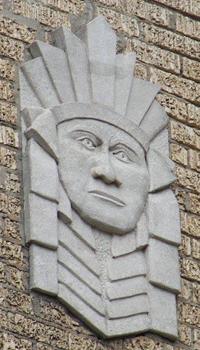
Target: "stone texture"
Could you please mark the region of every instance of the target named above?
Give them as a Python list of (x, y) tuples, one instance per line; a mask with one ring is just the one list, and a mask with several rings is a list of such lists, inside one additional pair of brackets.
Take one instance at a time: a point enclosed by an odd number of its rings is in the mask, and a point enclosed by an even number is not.
[(188, 126), (172, 120), (170, 122), (171, 131), (171, 135), (172, 139), (180, 143), (193, 147), (197, 149), (200, 149), (200, 143), (199, 130), (189, 127)]
[(200, 199), (199, 195), (194, 194), (190, 193), (192, 194), (189, 194), (188, 203), (188, 208), (191, 212), (196, 214), (200, 214)]
[(173, 74), (164, 72), (155, 68), (150, 68), (150, 80), (154, 83), (159, 84), (162, 86), (163, 90), (167, 91), (168, 93), (172, 93), (186, 99), (199, 104), (200, 100), (198, 94), (199, 88), (199, 84), (193, 81), (179, 77)]
[(173, 8), (176, 10), (180, 10), (191, 15), (198, 16), (200, 16), (200, 4), (198, 0), (190, 0), (189, 2), (186, 0), (181, 0), (183, 1), (177, 0), (154, 0), (157, 2)]
[(183, 60), (183, 75), (188, 78), (196, 81), (200, 81), (200, 62), (191, 60), (187, 58), (184, 57)]
[(187, 166), (188, 160), (188, 154), (187, 149), (186, 149), (178, 144), (171, 144), (170, 151), (171, 149), (171, 159), (176, 162), (182, 165)]
[(177, 180), (178, 185), (189, 189), (199, 193), (200, 189), (200, 174), (194, 171), (177, 166), (176, 168), (176, 172)]
[(24, 17), (33, 19), (45, 25), (49, 26), (53, 28), (61, 26), (63, 23), (65, 26), (69, 26), (68, 14), (55, 10), (50, 7), (46, 7), (41, 3), (36, 2), (32, 4), (24, 0), (13, 0), (13, 4), (12, 7), (14, 14), (18, 14)]
[(198, 59), (199, 57), (199, 47), (200, 45), (198, 41), (190, 38), (186, 36), (180, 35), (171, 31), (152, 25), (153, 24), (142, 23), (141, 28), (144, 39), (147, 43), (155, 44), (156, 45), (184, 55), (186, 54), (187, 56)]
[(0, 120), (3, 122), (10, 124), (16, 125), (17, 119), (17, 108), (13, 105), (7, 102), (1, 101), (0, 110)]
[(192, 260), (184, 258), (182, 261), (181, 272), (183, 277), (188, 278), (194, 281), (200, 281), (200, 264)]
[(2, 55), (15, 60), (16, 61), (20, 61), (24, 58), (23, 57), (24, 44), (18, 41), (2, 35), (0, 35), (1, 53)]
[(137, 55), (137, 59), (145, 63), (159, 67), (177, 74), (180, 73), (180, 57), (176, 54), (166, 50), (161, 49), (152, 45), (148, 45), (143, 42), (136, 39), (131, 39), (130, 44), (131, 47), (133, 51), (135, 51)]
[[(181, 214), (181, 218), (183, 234), (182, 255), (186, 254), (187, 258), (183, 265), (186, 278), (182, 280), (183, 285), (180, 298), (184, 301), (186, 306), (178, 308), (184, 316), (179, 328), (179, 342), (169, 343), (163, 338), (154, 335), (131, 337), (122, 341), (102, 342), (91, 336), (91, 332), (74, 318), (70, 316), (66, 309), (53, 301), (45, 304), (46, 298), (40, 297), (42, 301), (40, 309), (38, 305), (38, 295), (34, 295), (34, 314), (31, 319), (18, 314), (14, 315), (8, 310), (1, 311), (0, 322), (0, 347), (4, 350), (52, 350), (56, 349), (71, 350), (161, 350), (200, 350), (200, 332), (196, 325), (194, 304), (200, 304), (200, 288), (196, 279), (198, 275), (196, 263), (198, 262), (198, 240), (200, 236), (200, 205), (197, 194), (188, 195), (183, 187), (179, 189), (175, 187), (180, 207), (185, 210)], [(200, 0), (157, 0), (151, 1), (137, 0), (98, 0), (98, 8), (109, 16), (109, 21), (121, 31), (123, 36), (130, 31), (131, 25), (130, 19), (133, 18), (133, 28), (137, 28), (138, 23), (141, 27), (141, 35), (140, 40), (132, 37), (142, 61), (136, 64), (136, 75), (140, 78), (149, 79), (149, 68), (152, 64), (156, 67), (175, 74), (179, 73), (179, 66), (177, 66), (175, 57), (179, 56), (182, 62), (182, 76), (191, 81), (199, 82), (199, 64), (197, 60), (199, 53), (199, 44), (195, 39), (199, 34), (196, 29), (197, 19), (200, 14)], [(83, 8), (83, 0), (4, 0), (0, 7), (10, 11), (9, 17), (12, 18), (12, 10), (16, 13), (18, 19), (8, 19), (8, 12), (1, 27), (4, 34), (0, 36), (1, 49), (0, 72), (1, 78), (11, 81), (15, 80), (14, 71), (14, 63), (23, 59), (24, 41), (31, 41), (36, 29), (47, 41), (50, 37), (48, 33), (52, 26), (62, 22), (68, 24), (68, 13), (78, 14)], [(178, 97), (173, 91), (160, 94), (158, 99), (172, 118), (184, 124), (173, 124), (173, 143), (171, 149), (171, 155), (178, 164), (199, 173), (198, 130), (200, 126), (200, 108), (193, 104), (197, 102), (182, 99), (181, 91)], [(5, 240), (3, 246), (3, 257), (0, 264), (0, 281), (7, 284), (11, 289), (28, 290), (28, 274), (21, 269), (27, 269), (27, 262), (23, 264), (20, 257), (16, 259), (12, 255), (18, 255), (16, 246), (23, 244), (21, 228), (19, 223), (8, 218), (7, 199), (1, 197), (6, 209), (1, 208), (2, 215), (1, 234)], [(20, 166), (16, 161), (20, 156), (17, 151), (12, 145), (0, 145), (0, 164), (9, 172), (15, 172), (20, 170)], [(1, 100), (0, 109), (0, 119), (4, 125), (11, 127), (16, 124), (16, 107), (11, 103), (5, 100)], [(7, 189), (14, 191), (16, 180), (7, 175)], [(13, 93), (12, 89), (7, 90), (10, 85), (6, 81), (3, 96), (8, 97), (7, 91)], [(126, 50), (130, 52), (129, 43), (125, 39)], [(190, 253), (190, 242), (193, 249), (194, 258)], [(165, 51), (169, 61), (169, 68), (166, 64)], [(186, 150), (188, 154), (188, 163), (186, 163)], [(21, 202), (16, 201), (18, 207)], [(194, 259), (195, 265), (191, 264)], [(189, 210), (197, 214), (190, 213)]]
[(19, 338), (11, 334), (5, 332), (1, 334), (0, 335), (0, 344), (2, 348), (2, 350), (32, 350), (32, 342), (22, 338), (19, 339)]
[(185, 233), (186, 232), (191, 235), (196, 237), (200, 237), (200, 218), (197, 216), (189, 214), (190, 213), (181, 212), (181, 221), (182, 229)]
[(188, 157), (189, 165), (193, 170), (200, 171), (200, 152), (190, 149), (188, 151)]
[(140, 36), (139, 35), (139, 28), (138, 23), (135, 18), (132, 18), (128, 16), (123, 15), (109, 9), (101, 8), (98, 9), (98, 14), (101, 15), (105, 16), (110, 24), (112, 25), (112, 28), (129, 37), (135, 36), (136, 37)]
[(8, 149), (4, 147), (0, 147), (0, 163), (1, 165), (14, 170), (17, 168), (16, 155), (16, 151)]
[(184, 16), (180, 14), (177, 14), (176, 19), (176, 30), (181, 33), (185, 34), (187, 36), (193, 37), (197, 39), (200, 39), (200, 24), (198, 20), (195, 20), (188, 17)]
[(26, 26), (18, 23), (10, 19), (3, 17), (5, 18), (1, 18), (0, 23), (0, 34), (2, 34), (12, 38), (20, 40), (24, 42), (31, 43), (35, 38), (36, 30), (29, 28)]

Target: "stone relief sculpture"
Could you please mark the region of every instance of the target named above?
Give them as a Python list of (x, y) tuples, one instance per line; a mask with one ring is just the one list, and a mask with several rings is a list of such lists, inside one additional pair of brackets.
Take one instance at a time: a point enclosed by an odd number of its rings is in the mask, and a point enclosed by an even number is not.
[(173, 339), (177, 337), (176, 304), (176, 295), (180, 289), (177, 247), (180, 242), (180, 233), (178, 207), (175, 197), (169, 186), (174, 181), (173, 166), (169, 159), (168, 149), (167, 116), (155, 98), (159, 90), (158, 86), (134, 77), (135, 53), (116, 54), (116, 36), (103, 17), (98, 16), (82, 28), (81, 34), (82, 40), (66, 28), (60, 28), (53, 33), (54, 46), (40, 41), (34, 43), (28, 48), (32, 58), (20, 67), (20, 98), (22, 122), (24, 162), (25, 228), (26, 239), (30, 246), (30, 255), (31, 289), (56, 296), (71, 310), (104, 337), (112, 337), (151, 331)]

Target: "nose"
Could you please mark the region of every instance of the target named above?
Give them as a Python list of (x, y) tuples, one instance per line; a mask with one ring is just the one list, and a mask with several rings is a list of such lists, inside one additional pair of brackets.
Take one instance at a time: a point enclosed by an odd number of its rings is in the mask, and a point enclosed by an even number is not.
[(99, 178), (100, 179), (107, 184), (114, 184), (118, 187), (122, 184), (120, 180), (118, 178), (115, 170), (109, 158), (109, 155), (105, 152), (97, 162), (95, 166), (91, 169), (92, 176), (95, 178)]

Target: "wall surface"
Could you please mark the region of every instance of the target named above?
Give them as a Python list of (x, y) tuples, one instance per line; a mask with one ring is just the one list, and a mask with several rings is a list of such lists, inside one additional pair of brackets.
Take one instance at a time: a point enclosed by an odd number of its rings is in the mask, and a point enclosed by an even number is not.
[(200, 106), (199, 83), (200, 79), (200, 21), (200, 0), (100, 0), (95, 2), (99, 13), (105, 15), (113, 27), (120, 35), (119, 50), (135, 50), (137, 54), (137, 76), (160, 84), (162, 88), (158, 98), (170, 117), (171, 158), (176, 162), (177, 181), (173, 187), (180, 205), (182, 232), (182, 244), (180, 248), (180, 257), (182, 284), (182, 289), (177, 301), (177, 308), (179, 323), (179, 339), (175, 344), (155, 335), (147, 334), (141, 336), (111, 341), (101, 341), (63, 306), (53, 298), (29, 292), (29, 251), (24, 242), (23, 223), (23, 204), (20, 133), (20, 123), (17, 114), (17, 99), (16, 68), (24, 58), (24, 48), (36, 39), (49, 41), (51, 31), (62, 24), (70, 27), (69, 14), (79, 14), (85, 5), (82, 0), (0, 0), (0, 6), (3, 14), (0, 20), (0, 41), (1, 45), (0, 60), (0, 163), (1, 178), (0, 185), (0, 280), (1, 284), (0, 297), (0, 349), (5, 350), (88, 350), (198, 350), (200, 346)]

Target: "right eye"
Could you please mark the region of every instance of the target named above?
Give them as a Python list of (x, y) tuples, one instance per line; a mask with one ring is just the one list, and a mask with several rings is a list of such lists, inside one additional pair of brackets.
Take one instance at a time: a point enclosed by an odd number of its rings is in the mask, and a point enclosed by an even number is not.
[(85, 146), (83, 147), (85, 147), (90, 150), (92, 150), (96, 148), (96, 146), (93, 141), (89, 138), (87, 137), (85, 137), (78, 140)]

